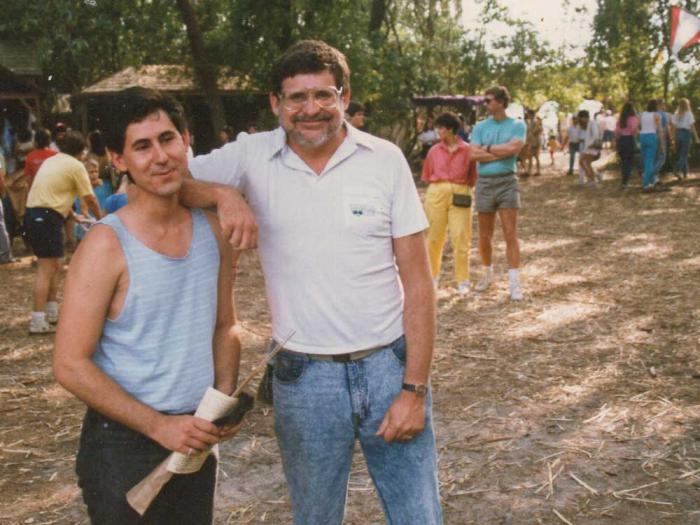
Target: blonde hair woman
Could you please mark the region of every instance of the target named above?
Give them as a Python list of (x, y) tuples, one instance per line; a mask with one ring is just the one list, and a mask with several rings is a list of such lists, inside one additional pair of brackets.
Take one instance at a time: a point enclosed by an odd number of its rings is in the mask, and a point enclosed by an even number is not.
[(686, 98), (680, 98), (676, 113), (671, 117), (671, 123), (675, 131), (676, 148), (678, 156), (674, 174), (678, 179), (687, 178), (688, 172), (688, 158), (691, 141), (691, 132), (694, 137), (696, 142), (700, 142), (697, 132), (694, 125), (695, 121), (693, 114), (690, 107), (690, 101)]

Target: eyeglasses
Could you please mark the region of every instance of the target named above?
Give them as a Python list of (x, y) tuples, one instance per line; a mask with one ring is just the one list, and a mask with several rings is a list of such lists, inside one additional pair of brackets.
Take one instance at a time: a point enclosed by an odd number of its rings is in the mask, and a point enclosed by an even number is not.
[(343, 91), (342, 87), (339, 89), (333, 86), (296, 91), (289, 93), (280, 93), (279, 96), (283, 103), (285, 109), (296, 112), (302, 110), (310, 96), (313, 101), (320, 107), (326, 109), (330, 109), (337, 105), (339, 101)]

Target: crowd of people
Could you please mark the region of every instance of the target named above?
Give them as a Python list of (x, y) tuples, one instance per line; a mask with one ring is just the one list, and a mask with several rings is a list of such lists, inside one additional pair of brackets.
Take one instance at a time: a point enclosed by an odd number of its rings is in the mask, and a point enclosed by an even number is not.
[[(270, 348), (284, 344), (271, 363), (275, 429), (296, 524), (341, 524), (355, 444), (358, 440), (389, 523), (442, 524), (430, 378), (435, 329), (435, 295), (440, 285), (441, 261), (448, 230), (454, 253), (454, 278), (459, 295), (472, 294), (469, 259), (473, 214), (476, 208), (481, 276), (473, 290), (484, 293), (494, 284), (493, 236), (498, 221), (505, 240), (509, 299), (523, 300), (518, 225), (520, 202), (518, 159), (538, 171), (543, 132), (533, 112), (525, 120), (507, 116), (511, 95), (504, 85), (484, 90), (486, 117), (472, 127), (454, 113), (445, 112), (427, 124), (421, 143), (425, 156), (421, 176), (428, 186), (422, 203), (409, 165), (398, 146), (363, 131), (365, 107), (351, 101), (350, 71), (344, 54), (321, 41), (301, 41), (284, 52), (272, 67), (270, 105), (280, 124), (274, 131), (249, 130), (232, 140), (232, 130), (222, 129), (220, 149), (193, 158), (183, 106), (167, 94), (144, 88), (129, 88), (115, 96), (103, 133), (92, 132), (86, 141), (79, 132), (56, 125), (52, 144), (46, 131), (18, 135), (8, 175), (21, 171), (25, 186), (24, 208), (9, 202), (38, 261), (29, 333), (46, 334), (58, 322), (53, 361), (55, 378), (87, 405), (76, 463), (79, 483), (92, 523), (119, 525), (144, 522), (126, 500), (126, 493), (172, 452), (207, 455), (212, 446), (235, 435), (241, 425), (219, 425), (193, 415), (208, 386), (228, 395), (236, 389), (241, 348), (232, 298), (236, 250), (258, 248), (272, 320)], [(664, 121), (655, 100), (639, 118), (627, 103), (612, 131), (605, 113), (605, 129), (586, 111), (580, 111), (562, 141), (546, 141), (553, 161), (554, 149), (569, 149), (571, 173), (576, 155), (586, 184), (599, 184), (594, 164), (606, 142), (621, 153), (624, 185), (629, 181), (637, 134), (643, 147), (645, 190), (655, 177)], [(197, 473), (176, 476), (156, 498), (143, 519), (158, 523), (212, 523), (217, 460), (212, 454)], [(678, 177), (687, 176), (687, 156), (694, 119), (684, 99), (675, 115), (666, 117), (678, 146)], [(89, 228), (70, 262), (61, 311), (56, 298), (68, 219)], [(0, 236), (0, 257), (10, 257)]]
[[(570, 116), (570, 124), (559, 138), (554, 130), (549, 130), (546, 142), (542, 122), (534, 110), (526, 110), (523, 119), (512, 119), (503, 112), (499, 119), (494, 114), (494, 103), (487, 91), (485, 107), (487, 118), (476, 124), (470, 137), (461, 138), (464, 119), (449, 111), (434, 118), (430, 114), (417, 138), (424, 156), (421, 179), (428, 184), (424, 201), (425, 210), (430, 224), (427, 234), (431, 271), (435, 288), (439, 288), (442, 255), (448, 231), (453, 251), (456, 289), (463, 296), (488, 288), (492, 274), (490, 240), (494, 227), (494, 212), (498, 214), (502, 224), (506, 246), (511, 300), (521, 299), (523, 294), (518, 275), (519, 255), (517, 236), (517, 210), (519, 206), (517, 179), (540, 174), (540, 156), (546, 147), (550, 157), (550, 165), (554, 166), (556, 153), (568, 150), (568, 175), (574, 175), (577, 168), (580, 184), (593, 188), (599, 187), (603, 180), (602, 169), (610, 164), (612, 158), (603, 152), (616, 153), (619, 161), (621, 188), (629, 188), (635, 167), (639, 174), (644, 193), (668, 190), (661, 182), (661, 173), (670, 171), (679, 179), (687, 178), (689, 152), (692, 139), (699, 142), (688, 98), (680, 99), (676, 112), (669, 115), (662, 100), (649, 100), (644, 111), (638, 116), (631, 101), (626, 102), (618, 116), (609, 109), (604, 109), (591, 116), (588, 110), (583, 109)], [(517, 165), (486, 157), (482, 153), (481, 130), (490, 128), (494, 122), (500, 123), (499, 141), (511, 137), (510, 132), (503, 133), (507, 123), (520, 123), (524, 134), (517, 142)], [(474, 193), (479, 224), (479, 255), (485, 268), (482, 279), (473, 288), (469, 278), (469, 253), (472, 236), (471, 198)], [(497, 194), (499, 200), (490, 206), (485, 205), (486, 195)]]
[(84, 235), (89, 226), (109, 211), (115, 211), (127, 201), (128, 178), (120, 176), (111, 164), (100, 131), (92, 131), (85, 140), (82, 134), (58, 122), (51, 133), (42, 128), (17, 131), (15, 142), (6, 143), (0, 156), (0, 173), (2, 200), (0, 234), (0, 263), (15, 262), (12, 246), (14, 238), (21, 237), (25, 243), (25, 248), (37, 257), (37, 273), (33, 293), (33, 305), (29, 329), (30, 334), (52, 333), (58, 318), (57, 290), (59, 273), (66, 248), (72, 249)]
[[(617, 116), (609, 109), (600, 111), (592, 119), (588, 110), (582, 110), (573, 116), (563, 136), (559, 150), (568, 150), (569, 162), (567, 175), (574, 175), (577, 155), (578, 159), (580, 182), (596, 188), (602, 180), (600, 169), (595, 166), (605, 149), (616, 153), (619, 162), (621, 187), (629, 188), (634, 170), (639, 174), (643, 192), (666, 191), (661, 182), (661, 174), (671, 173), (679, 180), (687, 177), (690, 148), (693, 137), (697, 143), (699, 138), (694, 124), (695, 120), (687, 98), (680, 98), (676, 111), (672, 114), (667, 111), (665, 101), (658, 99), (650, 99), (641, 113), (637, 111), (632, 101), (625, 102)], [(554, 141), (549, 148), (553, 154)]]

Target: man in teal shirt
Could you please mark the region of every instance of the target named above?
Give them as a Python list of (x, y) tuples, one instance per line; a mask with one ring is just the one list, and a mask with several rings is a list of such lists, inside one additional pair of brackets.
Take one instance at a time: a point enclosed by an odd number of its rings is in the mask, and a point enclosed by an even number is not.
[(472, 135), (472, 158), (478, 162), (478, 179), (476, 189), (476, 205), (479, 223), (479, 250), (482, 262), (486, 269), (484, 276), (475, 289), (480, 292), (486, 290), (493, 280), (492, 252), (492, 238), (494, 233), (496, 212), (500, 218), (506, 245), (506, 256), (508, 264), (509, 292), (511, 300), (523, 300), (523, 294), (519, 279), (520, 254), (517, 233), (517, 214), (520, 207), (520, 198), (516, 173), (517, 156), (524, 144), (527, 130), (524, 121), (507, 117), (505, 112), (510, 98), (507, 88), (502, 86), (487, 89), (484, 98), (489, 118), (477, 124)]

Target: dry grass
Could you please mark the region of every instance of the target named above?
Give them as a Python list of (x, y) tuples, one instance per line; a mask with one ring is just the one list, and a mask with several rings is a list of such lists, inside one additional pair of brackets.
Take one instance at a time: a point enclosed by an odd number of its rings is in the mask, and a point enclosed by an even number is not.
[[(600, 191), (577, 188), (572, 178), (550, 172), (522, 184), (524, 206), (521, 225), (526, 301), (517, 305), (507, 301), (502, 241), (497, 237), (496, 264), (501, 278), (492, 291), (465, 300), (448, 287), (439, 294), (439, 325), (433, 379), (442, 496), (447, 524), (700, 524), (700, 355), (700, 303), (697, 292), (700, 282), (700, 180), (696, 174), (667, 193), (644, 195), (637, 190), (617, 190), (617, 181), (607, 180)], [(18, 265), (0, 268), (0, 364), (0, 524), (87, 523), (72, 469), (83, 407), (53, 384), (49, 367), (50, 337), (31, 338), (25, 334), (32, 272), (28, 258)], [(290, 516), (269, 410), (257, 407), (239, 436), (223, 448), (216, 523), (288, 523)], [(244, 324), (245, 370), (259, 359), (269, 330), (260, 270), (252, 253), (244, 256), (238, 280), (237, 305)], [(353, 465), (346, 524), (383, 523), (381, 511), (362, 460)], [(448, 284), (451, 262), (448, 255), (444, 281)]]

